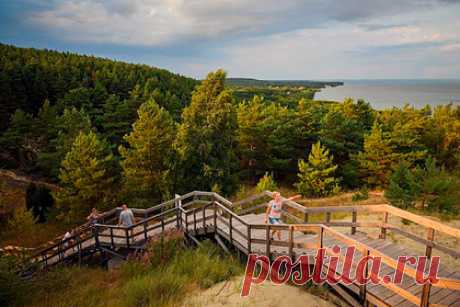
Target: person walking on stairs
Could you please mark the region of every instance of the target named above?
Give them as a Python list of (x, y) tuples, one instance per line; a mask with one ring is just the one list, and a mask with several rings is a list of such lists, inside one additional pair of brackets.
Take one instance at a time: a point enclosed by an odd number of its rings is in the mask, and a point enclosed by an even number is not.
[[(134, 214), (133, 213), (131, 209), (130, 210), (126, 204), (123, 204), (122, 206), (122, 210), (120, 213), (119, 217), (119, 221), (118, 225), (128, 227), (132, 226), (135, 222)], [(134, 241), (133, 233), (133, 229), (131, 228), (129, 232), (130, 232), (130, 236)]]
[[(272, 225), (281, 225), (282, 223), (281, 219), (282, 215), (283, 200), (279, 192), (276, 191), (272, 193), (273, 201), (272, 199), (268, 204), (265, 217), (265, 225), (267, 222)], [(276, 232), (278, 240), (281, 240), (281, 231), (274, 229), (271, 234), (271, 240), (273, 240), (274, 235)], [(286, 199), (288, 200), (292, 200), (296, 199), (300, 197), (300, 195), (296, 195)]]

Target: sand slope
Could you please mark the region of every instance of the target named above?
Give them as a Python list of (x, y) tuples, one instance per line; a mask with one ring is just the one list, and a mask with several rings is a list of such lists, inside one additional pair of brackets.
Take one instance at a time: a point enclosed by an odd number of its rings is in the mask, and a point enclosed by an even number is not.
[(244, 298), (240, 296), (242, 276), (229, 281), (220, 283), (187, 299), (182, 306), (207, 306), (211, 307), (224, 306), (228, 307), (239, 306), (281, 307), (284, 306), (295, 307), (299, 306), (320, 307), (330, 307), (338, 305), (314, 295), (299, 287), (287, 285), (275, 285), (268, 281), (260, 285), (256, 285), (252, 287), (250, 295)]

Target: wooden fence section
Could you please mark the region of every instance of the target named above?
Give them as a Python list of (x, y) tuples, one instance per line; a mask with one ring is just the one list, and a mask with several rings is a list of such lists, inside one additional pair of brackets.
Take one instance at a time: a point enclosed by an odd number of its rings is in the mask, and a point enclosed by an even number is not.
[[(439, 233), (460, 239), (460, 230), (388, 205), (305, 207), (293, 201), (284, 200), (283, 215), (295, 224), (268, 225), (263, 222), (264, 215), (253, 213), (262, 210), (272, 193), (267, 191), (233, 203), (215, 193), (195, 191), (175, 198), (159, 205), (146, 209), (132, 209), (138, 221), (131, 227), (115, 226), (120, 208), (106, 212), (97, 224), (83, 231), (72, 238), (58, 243), (43, 250), (32, 258), (37, 264), (46, 267), (59, 263), (71, 257), (80, 259), (85, 253), (100, 250), (116, 255), (119, 248), (142, 248), (149, 239), (162, 234), (169, 229), (182, 229), (189, 238), (199, 244), (198, 237), (203, 235), (214, 236), (225, 250), (229, 245), (246, 254), (254, 253), (267, 255), (272, 259), (279, 255), (289, 255), (294, 261), (303, 254), (313, 258), (319, 248), (325, 248), (327, 255), (335, 255), (332, 247), (336, 245), (343, 249), (353, 245), (357, 251), (357, 258), (353, 260), (352, 269), (356, 267), (358, 258), (362, 256), (380, 257), (382, 261), (381, 273), (389, 275), (395, 272), (398, 264), (396, 259), (397, 255), (413, 255), (408, 251), (387, 239), (388, 232), (394, 232), (425, 245), (425, 255), (430, 259), (433, 248), (456, 258), (460, 258), (460, 253), (435, 241), (435, 233)], [(358, 303), (363, 304), (369, 303), (379, 306), (411, 305), (424, 306), (460, 306), (460, 282), (458, 274), (443, 268), (438, 283), (419, 286), (415, 284), (416, 268), (410, 266), (405, 270), (403, 284), (386, 283), (357, 285), (359, 284), (335, 286), (336, 290), (352, 304)], [(390, 223), (389, 216), (396, 216), (410, 221), (426, 229), (427, 234), (425, 238), (407, 232)], [(359, 222), (359, 213), (380, 215), (381, 221), (369, 222)], [(372, 239), (356, 229), (358, 229), (377, 228), (380, 235), (378, 239)], [(351, 214), (351, 221), (333, 221), (333, 215), (338, 212)], [(324, 221), (309, 223), (309, 217), (314, 214), (323, 214)], [(279, 230), (282, 234), (282, 240), (271, 239), (272, 230)], [(344, 234), (333, 227), (350, 227), (350, 233)], [(340, 253), (339, 258), (342, 264), (346, 255)], [(223, 245), (221, 238), (227, 240), (227, 246)], [(337, 270), (339, 276), (344, 272)], [(326, 263), (324, 270), (329, 269)]]

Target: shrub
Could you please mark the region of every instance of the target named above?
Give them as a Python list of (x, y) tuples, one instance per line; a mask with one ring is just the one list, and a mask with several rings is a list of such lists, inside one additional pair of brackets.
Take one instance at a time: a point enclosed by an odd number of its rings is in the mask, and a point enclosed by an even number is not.
[(260, 193), (267, 190), (270, 191), (274, 191), (278, 189), (277, 183), (275, 181), (273, 177), (273, 174), (269, 174), (267, 171), (264, 176), (261, 178), (257, 184), (256, 188), (256, 192), (259, 193)]
[(36, 220), (33, 215), (31, 211), (27, 210), (24, 208), (17, 208), (14, 212), (13, 216), (8, 220), (8, 231), (15, 233), (22, 233), (25, 235), (32, 235), (36, 226)]
[(413, 207), (419, 202), (421, 205), (421, 209), (447, 214), (455, 214), (458, 210), (456, 206), (459, 195), (458, 186), (458, 179), (451, 175), (443, 167), (437, 167), (434, 159), (430, 158), (426, 160), (424, 167), (418, 167), (414, 170), (410, 170), (404, 163), (400, 164), (393, 173), (390, 178), (390, 183), (388, 188), (385, 192), (385, 196), (393, 205), (407, 209)]
[(458, 179), (448, 173), (444, 168), (440, 168), (436, 166), (436, 161), (433, 159), (428, 159), (423, 169), (418, 168), (415, 172), (415, 175), (420, 183), (420, 193), (419, 197), (422, 203), (422, 208), (433, 211), (450, 214), (457, 213), (458, 209), (456, 207), (459, 195), (458, 186), (459, 186)]
[(352, 200), (354, 202), (359, 202), (357, 201), (367, 200), (369, 197), (369, 189), (368, 191), (367, 187), (363, 187), (363, 188), (359, 190), (359, 191), (354, 194), (353, 193)]
[(26, 283), (21, 279), (17, 273), (18, 265), (18, 259), (12, 257), (2, 256), (0, 259), (0, 306), (7, 306), (16, 304), (20, 305), (21, 299), (22, 301), (24, 291), (26, 291)]
[(26, 201), (27, 209), (32, 211), (35, 218), (37, 218), (37, 222), (42, 223), (46, 221), (47, 215), (54, 202), (51, 192), (48, 188), (42, 186), (38, 186), (33, 183), (28, 185), (26, 192)]

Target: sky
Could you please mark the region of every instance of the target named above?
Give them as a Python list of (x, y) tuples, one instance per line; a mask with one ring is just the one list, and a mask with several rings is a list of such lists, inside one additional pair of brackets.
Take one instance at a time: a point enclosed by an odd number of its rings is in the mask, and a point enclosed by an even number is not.
[(383, 79), (460, 78), (460, 0), (248, 0), (4, 0), (0, 0), (0, 42), (25, 47), (46, 48), (88, 54), (159, 67), (196, 78), (203, 78), (209, 71), (224, 68), (230, 77), (249, 77), (261, 79), (336, 79)]

